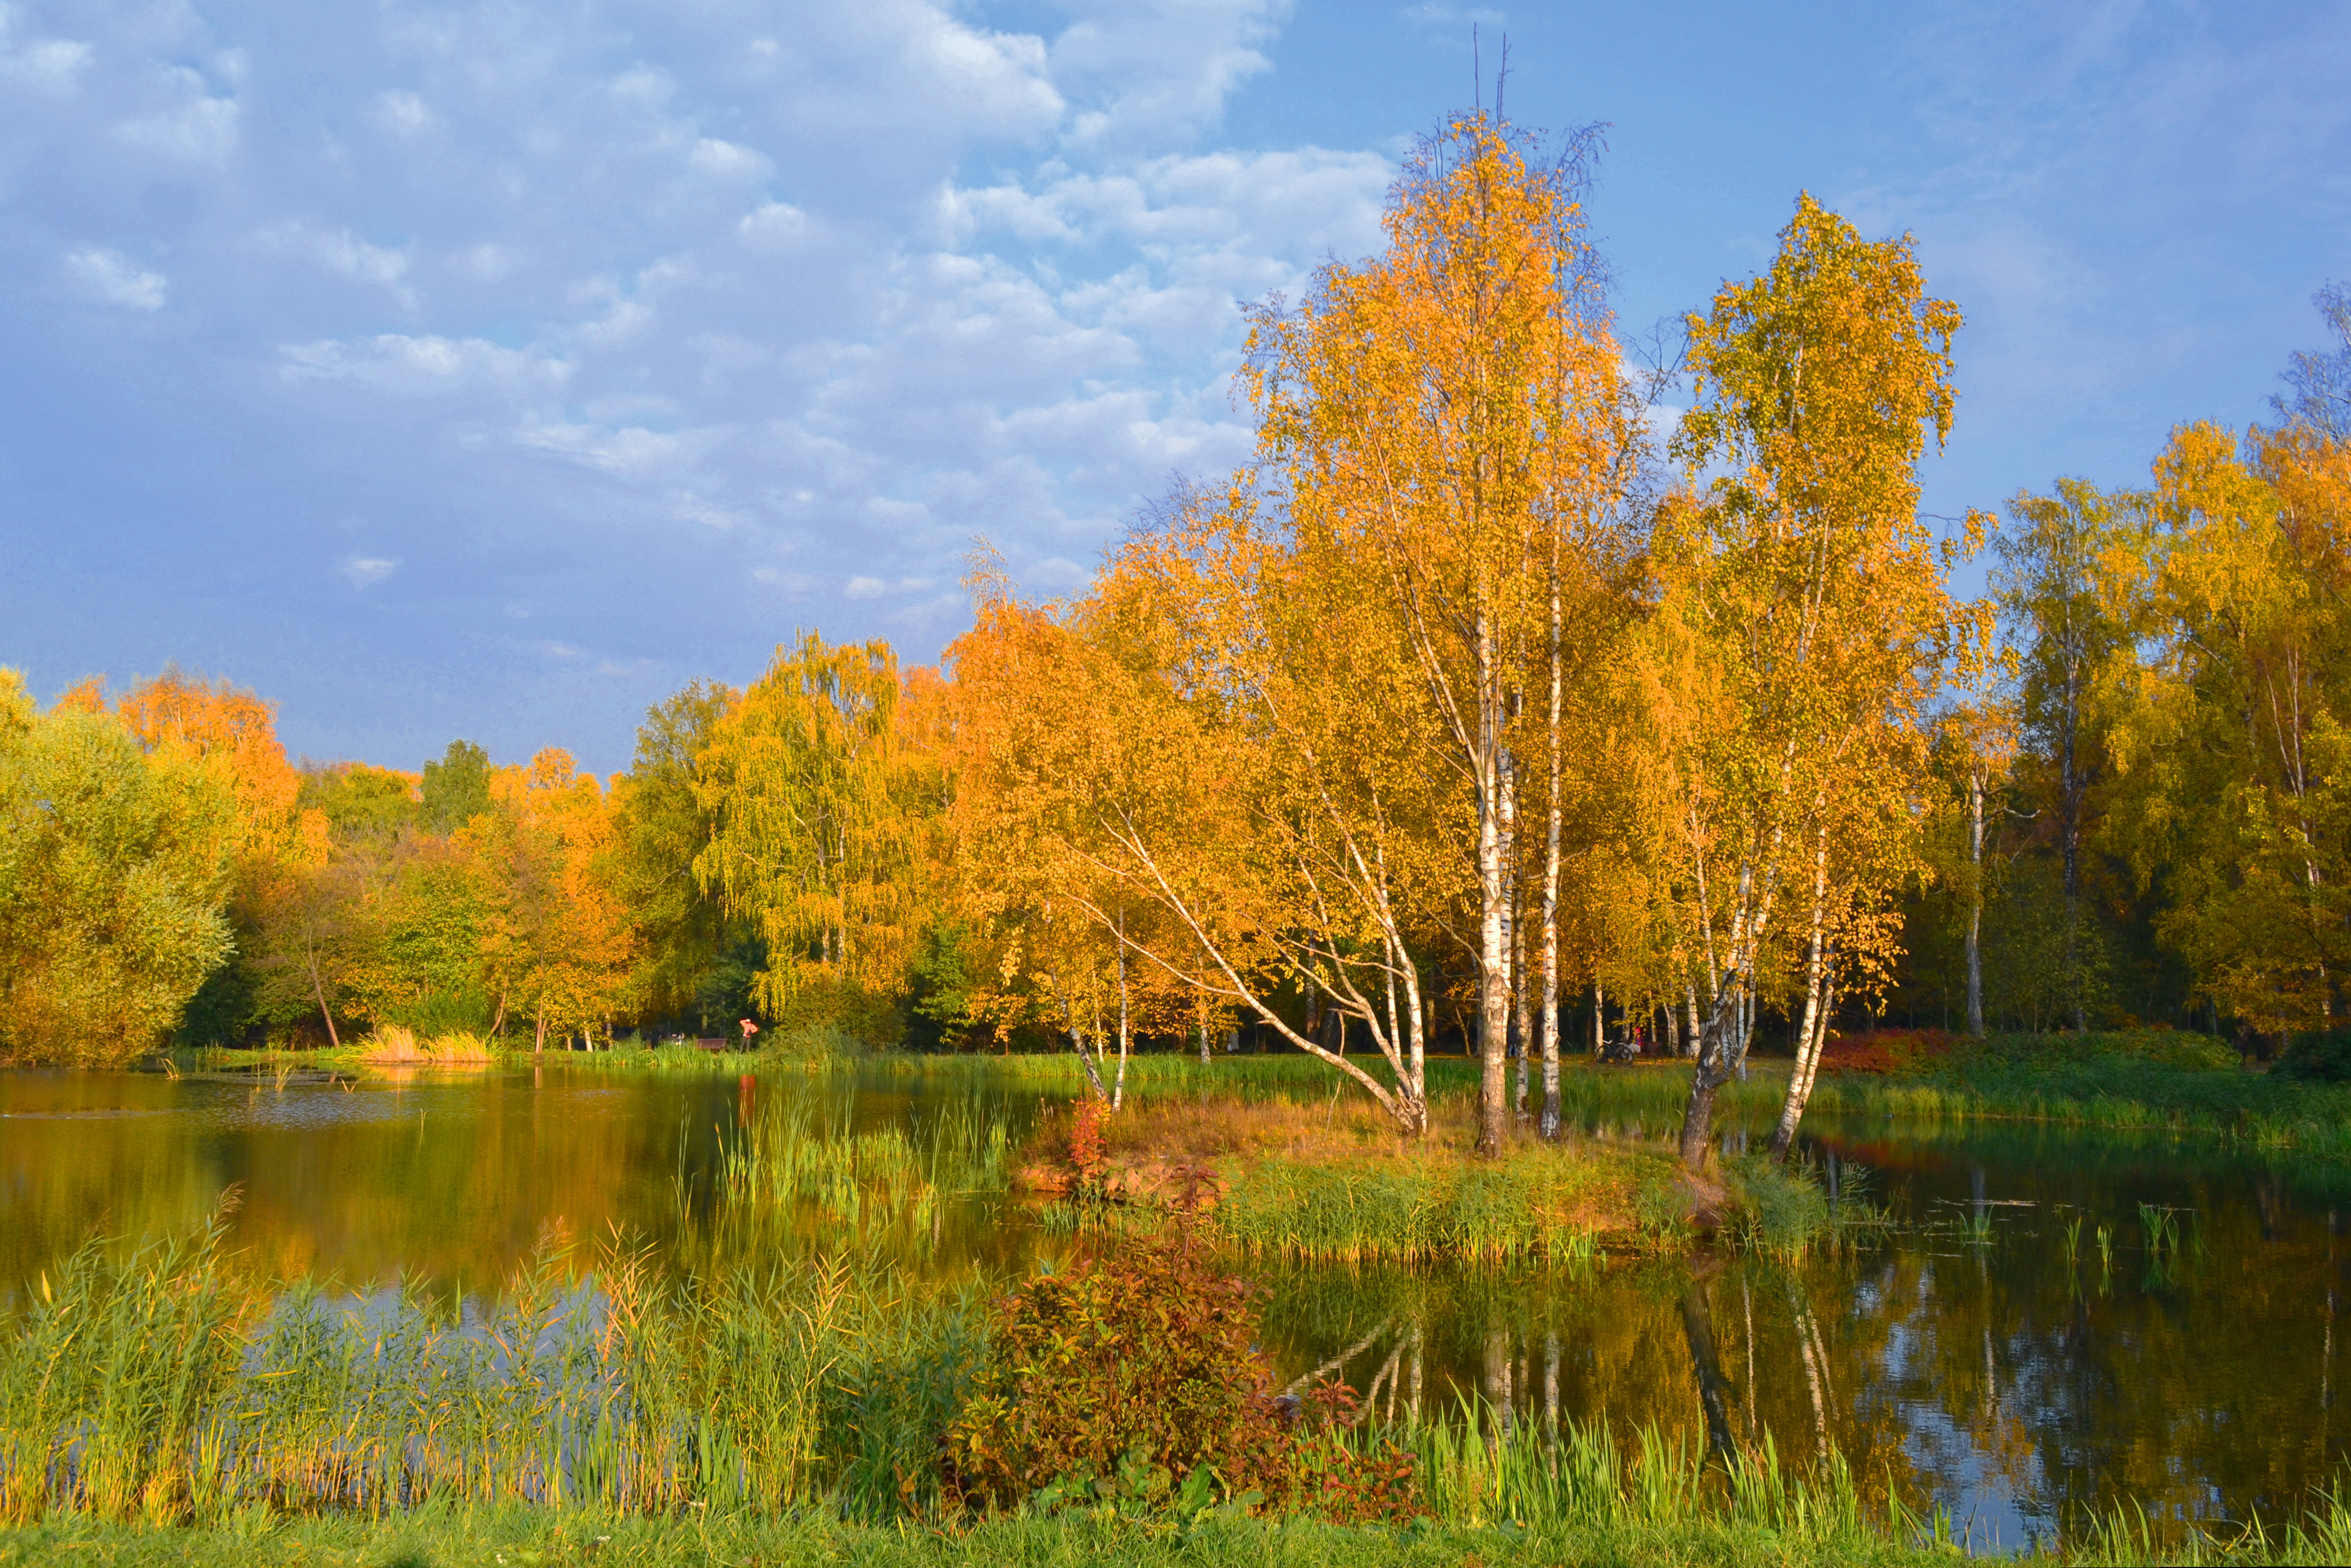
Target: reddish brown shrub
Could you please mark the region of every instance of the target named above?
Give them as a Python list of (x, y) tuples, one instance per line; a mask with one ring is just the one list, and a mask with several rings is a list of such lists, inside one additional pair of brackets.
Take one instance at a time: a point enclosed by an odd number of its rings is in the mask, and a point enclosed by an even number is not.
[(1408, 1515), (1412, 1494), (1410, 1457), (1388, 1444), (1360, 1451), (1343, 1430), (1354, 1413), (1354, 1395), (1330, 1384), (1300, 1401), (1280, 1397), (1258, 1343), (1258, 1286), (1220, 1271), (1186, 1236), (1142, 1242), (1031, 1279), (1001, 1302), (988, 1358), (943, 1444), (947, 1496), (967, 1507), (1013, 1507), (1046, 1490), (1092, 1482), (1144, 1500), (1186, 1494), (1283, 1511), (1307, 1506), (1333, 1517), (1356, 1519)]
[(1882, 1030), (1849, 1036), (1832, 1033), (1823, 1049), (1821, 1069), (1833, 1072), (1890, 1073), (1914, 1071), (1950, 1053), (1957, 1038), (1938, 1030)]

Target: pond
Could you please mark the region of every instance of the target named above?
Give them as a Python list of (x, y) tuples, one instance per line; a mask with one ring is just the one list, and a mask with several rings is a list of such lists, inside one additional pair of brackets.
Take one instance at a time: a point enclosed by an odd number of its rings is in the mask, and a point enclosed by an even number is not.
[[(1598, 1267), (1423, 1268), (1249, 1266), (1268, 1282), (1266, 1339), (1286, 1377), (1336, 1370), (1384, 1412), (1452, 1413), (1479, 1396), (1527, 1421), (1556, 1416), (1653, 1426), (1696, 1446), (1714, 1424), (1793, 1463), (1838, 1453), (1867, 1487), (1942, 1505), (1976, 1546), (2018, 1546), (2126, 1496), (2164, 1520), (2283, 1519), (2336, 1479), (2346, 1437), (2334, 1427), (2335, 1333), (2351, 1173), (2332, 1161), (2268, 1159), (2209, 1143), (2005, 1124), (1836, 1124), (1813, 1125), (1807, 1151), (1825, 1177), (1884, 1207), (1891, 1223), (1860, 1244), (1787, 1266), (1751, 1257), (1607, 1260)], [(817, 1144), (877, 1136), (916, 1153), (982, 1126), (1015, 1148), (1042, 1103), (1068, 1098), (1061, 1085), (967, 1072), (758, 1075), (549, 1065), (436, 1079), (0, 1071), (0, 1315), (91, 1232), (135, 1239), (200, 1226), (233, 1187), (230, 1239), (253, 1268), (361, 1290), (399, 1280), (442, 1297), (492, 1291), (545, 1235), (637, 1238), (671, 1269), (695, 1270), (786, 1247), (886, 1247), (909, 1269), (944, 1277), (997, 1274), (1070, 1245), (1048, 1209), (998, 1192), (970, 1196), (934, 1168), (939, 1200), (883, 1228), (819, 1205), (786, 1227), (747, 1223), (723, 1176), (726, 1157), (762, 1119), (791, 1118)]]

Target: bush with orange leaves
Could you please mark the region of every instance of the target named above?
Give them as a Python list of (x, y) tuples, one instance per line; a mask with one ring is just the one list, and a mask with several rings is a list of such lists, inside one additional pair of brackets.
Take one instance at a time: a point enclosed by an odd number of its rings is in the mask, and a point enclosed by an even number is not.
[(967, 1509), (1010, 1508), (1032, 1500), (1085, 1503), (1135, 1514), (1213, 1505), (1281, 1512), (1301, 1510), (1345, 1521), (1410, 1517), (1416, 1494), (1411, 1457), (1389, 1442), (1350, 1439), (1356, 1398), (1343, 1385), (1325, 1383), (1301, 1399), (1283, 1396), (1259, 1345), (1258, 1285), (1224, 1272), (1182, 1233), (1079, 1260), (1064, 1272), (1037, 1274), (1001, 1301), (987, 1361), (943, 1444), (948, 1500)]

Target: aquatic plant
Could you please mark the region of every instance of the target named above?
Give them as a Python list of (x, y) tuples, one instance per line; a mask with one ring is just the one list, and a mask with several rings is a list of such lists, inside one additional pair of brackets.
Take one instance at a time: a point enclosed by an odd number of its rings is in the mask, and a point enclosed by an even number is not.
[(643, 1254), (608, 1245), (575, 1280), (569, 1243), (550, 1233), (509, 1281), (499, 1303), (467, 1311), (401, 1291), (353, 1301), (298, 1286), (278, 1299), (230, 1275), (217, 1225), (187, 1240), (154, 1243), (115, 1263), (95, 1241), (73, 1258), (0, 1344), (0, 1521), (23, 1522), (58, 1512), (174, 1521), (220, 1521), (244, 1507), (395, 1509), (438, 1500), (668, 1511), (685, 1506), (789, 1508), (824, 1498), (854, 1513), (893, 1514), (935, 1494), (932, 1447), (960, 1396), (981, 1328), (974, 1301), (954, 1292), (918, 1294), (889, 1270), (846, 1260), (810, 1260), (691, 1281), (666, 1281)]

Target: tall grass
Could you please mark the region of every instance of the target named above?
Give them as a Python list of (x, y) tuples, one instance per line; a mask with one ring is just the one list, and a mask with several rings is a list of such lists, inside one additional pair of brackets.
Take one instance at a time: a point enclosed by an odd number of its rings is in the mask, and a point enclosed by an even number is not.
[(23, 1523), (57, 1512), (160, 1521), (218, 1521), (246, 1508), (384, 1511), (437, 1500), (667, 1511), (685, 1507), (789, 1509), (820, 1502), (876, 1516), (923, 1503), (935, 1434), (955, 1406), (981, 1333), (976, 1302), (960, 1294), (914, 1295), (891, 1272), (847, 1260), (802, 1261), (696, 1281), (667, 1281), (643, 1254), (608, 1247), (577, 1281), (560, 1237), (545, 1238), (493, 1310), (449, 1306), (395, 1291), (357, 1301), (298, 1286), (278, 1296), (230, 1283), (216, 1227), (188, 1241), (154, 1244), (115, 1264), (96, 1243), (77, 1253), (0, 1344), (0, 1521)]
[(1672, 1167), (1663, 1155), (1534, 1147), (1487, 1163), (1446, 1151), (1374, 1160), (1310, 1161), (1274, 1156), (1220, 1161), (1221, 1195), (1201, 1221), (1208, 1235), (1231, 1246), (1307, 1260), (1418, 1260), (1442, 1257), (1494, 1260), (1538, 1255), (1586, 1262), (1596, 1257), (1604, 1234), (1631, 1239), (1644, 1231), (1635, 1193), (1673, 1181)]
[[(1619, 1440), (1608, 1428), (1464, 1402), (1446, 1418), (1362, 1430), (1365, 1446), (1398, 1441), (1412, 1454), (1425, 1521), (1403, 1531), (1208, 1517), (1107, 1524), (1086, 1516), (1022, 1514), (935, 1532), (937, 1437), (960, 1406), (986, 1332), (977, 1291), (917, 1295), (894, 1276), (836, 1261), (665, 1282), (641, 1254), (608, 1248), (576, 1279), (559, 1238), (539, 1248), (495, 1311), (391, 1292), (360, 1301), (298, 1287), (277, 1297), (235, 1279), (215, 1227), (111, 1263), (92, 1245), (45, 1282), (37, 1305), (0, 1333), (0, 1562), (77, 1552), (77, 1560), (290, 1561), (299, 1546), (413, 1550), (428, 1560), (575, 1560), (593, 1542), (617, 1561), (1409, 1562), (1807, 1562), (1947, 1560), (1954, 1550), (1949, 1520), (1868, 1492), (1834, 1457), (1811, 1469), (1784, 1467), (1769, 1443), (1723, 1457), (1644, 1427)], [(2232, 1531), (2158, 1521), (2127, 1502), (2074, 1526), (2064, 1554), (2085, 1563), (2342, 1561), (2351, 1550), (2351, 1506), (2331, 1493), (2298, 1521)]]
[(907, 1124), (895, 1123), (863, 1132), (853, 1132), (854, 1099), (846, 1097), (827, 1107), (812, 1095), (802, 1095), (766, 1108), (723, 1155), (722, 1181), (729, 1199), (750, 1207), (812, 1206), (825, 1220), (857, 1233), (896, 1226), (917, 1235), (936, 1230), (945, 1204), (961, 1197), (1001, 1194), (1007, 1189), (1010, 1131), (1004, 1117), (972, 1098), (950, 1102)]

